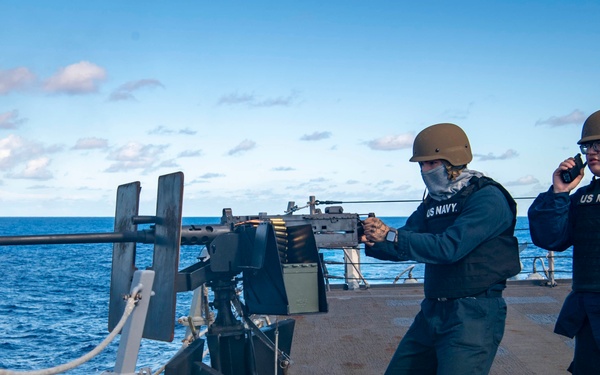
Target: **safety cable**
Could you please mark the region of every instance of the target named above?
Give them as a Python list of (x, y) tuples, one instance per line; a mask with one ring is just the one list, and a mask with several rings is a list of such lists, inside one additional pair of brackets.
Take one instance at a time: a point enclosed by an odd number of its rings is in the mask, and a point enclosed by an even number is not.
[(127, 321), (136, 306), (138, 293), (142, 285), (138, 285), (132, 292), (131, 296), (128, 297), (124, 312), (119, 322), (109, 334), (98, 346), (88, 353), (70, 362), (57, 366), (51, 368), (24, 372), (0, 369), (0, 375), (52, 375), (61, 373), (73, 369), (90, 360), (97, 355), (109, 345), (119, 333)]
[[(285, 212), (285, 214), (291, 214), (302, 209), (312, 206), (324, 205), (341, 204), (363, 204), (386, 203), (418, 203), (423, 202), (427, 194), (425, 190), (422, 199), (411, 199), (389, 200), (370, 200), (348, 201), (326, 200), (316, 200), (313, 202), (307, 202), (307, 204), (303, 206), (299, 206), (295, 205), (293, 207), (289, 207)], [(532, 200), (537, 197), (525, 197), (513, 197), (514, 200)]]

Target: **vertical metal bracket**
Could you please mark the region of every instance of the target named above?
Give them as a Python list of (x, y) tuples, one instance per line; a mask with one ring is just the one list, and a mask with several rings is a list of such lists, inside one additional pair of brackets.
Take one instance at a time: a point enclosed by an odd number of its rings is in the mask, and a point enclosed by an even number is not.
[[(183, 172), (178, 172), (160, 176), (158, 182), (156, 217), (138, 217), (139, 206), (140, 182), (134, 182), (119, 186), (117, 194), (117, 204), (115, 220), (115, 232), (137, 232), (137, 222), (154, 223), (154, 248), (152, 266), (148, 268), (154, 271), (154, 290), (155, 295), (149, 302), (148, 312), (143, 332), (143, 338), (164, 341), (172, 341), (174, 337), (174, 332), (176, 305), (176, 280), (179, 264), (179, 252), (181, 240), (181, 230), (183, 191)], [(136, 247), (136, 242), (125, 242), (113, 244), (113, 253), (109, 310), (109, 330), (113, 329), (120, 319), (125, 307), (123, 296), (129, 293), (135, 269)]]
[[(108, 330), (112, 331), (120, 319), (125, 308), (126, 302), (122, 297), (129, 292), (135, 270), (136, 242), (113, 243), (109, 309)], [(133, 217), (137, 216), (139, 211), (140, 181), (118, 186), (117, 193), (114, 232), (133, 232), (137, 231), (137, 226), (133, 221)]]
[(155, 295), (150, 302), (147, 320), (144, 330), (144, 338), (165, 341), (173, 341), (174, 333), (176, 306), (176, 286), (175, 282), (178, 272), (181, 237), (182, 207), (183, 195), (183, 172), (177, 172), (168, 175), (160, 176), (158, 185), (153, 262), (151, 269), (155, 271), (154, 289)]

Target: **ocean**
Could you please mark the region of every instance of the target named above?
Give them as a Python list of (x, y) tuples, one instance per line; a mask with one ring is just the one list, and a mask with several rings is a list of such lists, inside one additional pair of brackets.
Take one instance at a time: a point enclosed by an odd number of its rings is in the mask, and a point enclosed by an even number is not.
[[(3, 270), (0, 280), (0, 368), (18, 371), (30, 371), (57, 366), (76, 359), (92, 350), (109, 334), (107, 326), (112, 252), (112, 244), (70, 244), (61, 245), (0, 246), (0, 260)], [(114, 217), (93, 218), (85, 217), (54, 218), (36, 217), (0, 217), (0, 236), (75, 233), (105, 233), (113, 231)], [(171, 343), (143, 339), (138, 358), (138, 368), (149, 367), (155, 371), (165, 364), (181, 347), (186, 328), (176, 325), (174, 339)], [(535, 263), (539, 273), (547, 266), (547, 252), (534, 246), (529, 236), (527, 218), (519, 216), (516, 234), (523, 248), (521, 255), (524, 270), (515, 278), (526, 279), (532, 271)], [(367, 258), (363, 256), (362, 274), (370, 284), (389, 283), (409, 265)], [(72, 374), (100, 373), (113, 370), (118, 346), (118, 337), (103, 352), (88, 362), (67, 373)], [(343, 263), (343, 252), (339, 250), (322, 250), (329, 274), (343, 276), (343, 265), (329, 263)], [(571, 274), (570, 249), (556, 256), (556, 278), (569, 278)], [(138, 244), (136, 262), (137, 269), (149, 267), (152, 261), (152, 245)], [(194, 264), (200, 252), (199, 246), (181, 246), (180, 269)], [(176, 317), (187, 316), (192, 293), (178, 293)], [(215, 217), (184, 218), (183, 224), (218, 224), (220, 219)], [(381, 218), (390, 226), (399, 227), (406, 221), (404, 217)], [(417, 278), (422, 277), (422, 265), (415, 265), (412, 275)], [(331, 279), (330, 284), (343, 283), (341, 279)]]

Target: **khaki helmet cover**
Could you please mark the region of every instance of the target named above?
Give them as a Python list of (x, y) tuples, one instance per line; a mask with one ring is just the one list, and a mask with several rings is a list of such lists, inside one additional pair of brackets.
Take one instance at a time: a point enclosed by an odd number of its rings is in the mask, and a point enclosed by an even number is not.
[(600, 111), (596, 111), (588, 117), (585, 121), (583, 125), (581, 139), (576, 143), (581, 144), (597, 140), (600, 140)]
[(465, 133), (459, 126), (449, 123), (441, 123), (427, 127), (418, 134), (413, 144), (413, 155), (410, 159), (411, 162), (432, 161), (430, 160), (442, 159), (447, 161), (454, 166), (460, 166), (465, 165), (472, 160), (472, 155), (469, 141)]

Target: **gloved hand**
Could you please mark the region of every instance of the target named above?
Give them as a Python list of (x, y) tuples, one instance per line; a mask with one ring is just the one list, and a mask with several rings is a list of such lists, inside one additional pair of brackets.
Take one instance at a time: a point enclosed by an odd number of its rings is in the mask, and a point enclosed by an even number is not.
[(374, 217), (368, 217), (363, 221), (364, 235), (362, 240), (360, 241), (364, 242), (369, 246), (373, 246), (375, 242), (380, 242), (385, 241), (386, 236), (390, 228), (385, 224), (378, 218)]

